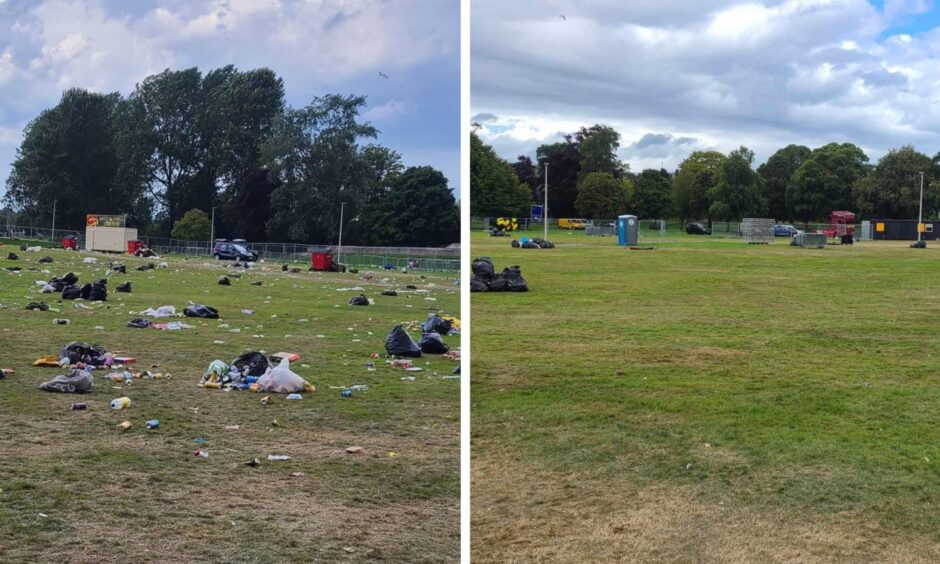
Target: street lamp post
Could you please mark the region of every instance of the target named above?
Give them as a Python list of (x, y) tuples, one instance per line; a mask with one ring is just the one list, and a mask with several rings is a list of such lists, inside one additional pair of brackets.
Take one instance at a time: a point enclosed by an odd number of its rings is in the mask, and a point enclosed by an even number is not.
[(545, 174), (544, 172), (544, 194), (543, 217), (544, 239), (548, 241), (548, 172), (548, 168), (549, 164), (546, 162), (544, 165)]
[(214, 205), (211, 209), (211, 216), (210, 239), (209, 244), (210, 256), (214, 249), (214, 223), (215, 211), (216, 207)]
[(922, 238), (922, 222), (923, 198), (924, 172), (920, 172), (920, 193), (919, 210), (917, 231), (918, 233), (918, 242), (920, 242)]
[(341, 202), (341, 211), (339, 227), (339, 238), (338, 243), (337, 262), (341, 264), (342, 242), (344, 209), (346, 202)]
[(52, 231), (51, 238), (54, 243), (55, 240), (55, 227), (56, 211), (57, 199), (54, 199), (53, 211), (52, 216)]

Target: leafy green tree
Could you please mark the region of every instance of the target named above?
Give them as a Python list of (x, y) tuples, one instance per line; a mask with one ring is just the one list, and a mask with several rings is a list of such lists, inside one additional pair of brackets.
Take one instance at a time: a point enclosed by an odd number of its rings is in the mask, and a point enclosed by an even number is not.
[(270, 217), (270, 205), (271, 195), (278, 185), (269, 171), (261, 169), (253, 172), (241, 179), (236, 189), (234, 207), (237, 211), (232, 232), (235, 237), (253, 241), (264, 241), (266, 237), (266, 223)]
[(672, 188), (670, 176), (665, 170), (646, 169), (639, 174), (634, 183), (634, 191), (632, 201), (633, 209), (638, 217), (650, 219), (661, 219), (669, 217), (672, 211)]
[(530, 157), (526, 155), (521, 155), (517, 157), (517, 161), (511, 164), (512, 167), (516, 174), (519, 181), (528, 187), (532, 196), (532, 200), (535, 202), (543, 201), (543, 187), (540, 183), (538, 169)]
[(867, 164), (868, 158), (861, 149), (852, 144), (842, 144), (830, 143), (813, 151), (793, 174), (786, 189), (786, 204), (794, 218), (807, 221), (826, 218), (834, 210), (849, 209), (853, 205), (852, 188), (856, 181), (867, 173)]
[(136, 171), (142, 168), (152, 196), (164, 211), (166, 220), (173, 223), (185, 210), (196, 208), (207, 210), (218, 203), (222, 204), (222, 224), (232, 226), (237, 213), (234, 209), (237, 189), (261, 168), (261, 145), (273, 129), (274, 118), (284, 108), (283, 82), (269, 68), (240, 72), (231, 65), (207, 72), (204, 77), (197, 67), (175, 71), (169, 69), (146, 78), (128, 98), (129, 107), (122, 114), (128, 124), (125, 148), (134, 156), (133, 179), (140, 175)]
[(579, 178), (583, 179), (586, 175), (596, 172), (607, 173), (617, 178), (621, 177), (625, 167), (617, 155), (620, 137), (618, 132), (611, 127), (600, 124), (596, 124), (589, 128), (582, 128), (573, 136), (577, 143), (580, 156)]
[(430, 166), (408, 168), (391, 181), (390, 190), (387, 197), (365, 211), (361, 219), (367, 228), (368, 244), (387, 246), (441, 246), (460, 241), (460, 223), (459, 210), (452, 191), (448, 186), (446, 177), (439, 171)]
[(202, 74), (194, 67), (179, 71), (166, 70), (159, 74), (146, 77), (130, 96), (129, 101), (134, 107), (127, 115), (140, 118), (141, 122), (132, 126), (141, 131), (148, 144), (147, 166), (151, 195), (166, 211), (167, 220), (171, 223), (182, 216), (185, 211), (193, 208), (208, 209), (212, 204), (215, 187), (201, 172), (208, 158), (208, 144), (201, 127), (208, 111), (202, 93)]
[(725, 161), (719, 166), (716, 184), (709, 192), (709, 197), (712, 201), (709, 208), (710, 218), (721, 221), (735, 221), (747, 217), (759, 217), (766, 214), (767, 204), (763, 194), (762, 178), (751, 168), (755, 153), (743, 146), (729, 154)]
[(540, 186), (544, 186), (545, 163), (549, 163), (548, 172), (548, 211), (549, 217), (560, 218), (576, 216), (576, 203), (580, 166), (580, 159), (579, 144), (569, 135), (561, 142), (539, 146), (536, 151)]
[(6, 185), (5, 201), (21, 214), (21, 220), (32, 223), (50, 223), (54, 201), (56, 201), (57, 226), (76, 230), (84, 227), (86, 213), (125, 213), (140, 194), (116, 182), (119, 167), (111, 118), (120, 99), (118, 94), (103, 95), (80, 89), (71, 89), (64, 92), (60, 101), (55, 107), (44, 111), (27, 125)]
[(883, 156), (870, 173), (856, 182), (853, 191), (860, 214), (868, 218), (903, 219), (916, 219), (918, 215), (920, 194), (920, 172), (924, 172), (924, 217), (934, 217), (940, 209), (940, 183), (932, 159), (926, 155), (915, 150), (913, 146), (907, 145), (897, 149), (893, 149)]
[(369, 144), (359, 152), (365, 168), (366, 179), (365, 196), (366, 203), (371, 203), (383, 200), (390, 192), (392, 182), (406, 169), (401, 161), (401, 156), (398, 152), (377, 144)]
[(677, 173), (673, 178), (673, 194), (674, 212), (683, 224), (688, 220), (707, 218), (710, 204), (709, 193), (716, 185), (718, 170), (725, 159), (724, 155), (716, 151), (697, 151), (690, 154), (679, 166)]
[(340, 208), (345, 201), (345, 214), (354, 218), (364, 210), (370, 178), (368, 166), (362, 157), (361, 140), (377, 137), (377, 131), (371, 124), (358, 121), (359, 115), (365, 104), (365, 98), (360, 96), (329, 95), (314, 98), (310, 105), (299, 109), (290, 108), (276, 118), (272, 133), (262, 146), (262, 159), (278, 184), (271, 196), (271, 214), (267, 227), (268, 237), (301, 242), (323, 242), (336, 240), (338, 236)]
[(173, 226), (171, 233), (172, 237), (177, 239), (197, 241), (202, 240), (208, 240), (211, 235), (211, 223), (207, 214), (201, 210), (197, 209), (191, 209), (184, 214), (182, 218), (176, 221)]
[(786, 196), (787, 188), (794, 173), (810, 156), (813, 151), (805, 146), (792, 144), (777, 151), (763, 164), (757, 170), (758, 174), (763, 178), (768, 204), (768, 212), (770, 216), (779, 220), (787, 220), (793, 217), (791, 211), (787, 206)]
[(624, 184), (609, 173), (594, 172), (587, 175), (582, 179), (579, 189), (576, 204), (579, 215), (588, 218), (601, 218), (605, 219), (614, 218), (626, 211), (627, 207), (627, 190)]
[(470, 196), (471, 214), (480, 217), (528, 217), (532, 200), (529, 188), (520, 183), (512, 167), (506, 162), (497, 156), (493, 148), (484, 143), (475, 133), (471, 133), (470, 176)]

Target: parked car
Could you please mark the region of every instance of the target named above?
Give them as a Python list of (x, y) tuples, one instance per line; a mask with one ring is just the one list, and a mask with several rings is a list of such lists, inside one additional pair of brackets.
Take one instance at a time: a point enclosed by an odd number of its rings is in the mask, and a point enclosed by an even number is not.
[(559, 229), (580, 230), (584, 230), (587, 226), (591, 225), (591, 222), (585, 219), (567, 218), (560, 218), (558, 224)]
[(796, 235), (799, 231), (794, 226), (787, 224), (778, 224), (773, 227), (773, 235), (776, 237), (792, 237)]
[(689, 223), (686, 227), (686, 233), (693, 235), (711, 235), (711, 229), (706, 227), (700, 223)]
[(252, 262), (257, 261), (258, 257), (257, 253), (248, 249), (242, 244), (235, 243), (226, 239), (216, 239), (214, 247), (213, 254), (217, 260), (231, 260)]

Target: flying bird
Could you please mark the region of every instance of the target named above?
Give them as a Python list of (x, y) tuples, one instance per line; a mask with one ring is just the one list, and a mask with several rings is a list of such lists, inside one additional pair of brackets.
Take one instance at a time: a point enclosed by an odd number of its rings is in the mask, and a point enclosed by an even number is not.
[(566, 17), (563, 15), (559, 15), (559, 16), (562, 20), (566, 21)]
[(385, 74), (383, 72), (379, 71), (378, 74), (381, 77), (387, 79), (389, 79), (389, 77)]

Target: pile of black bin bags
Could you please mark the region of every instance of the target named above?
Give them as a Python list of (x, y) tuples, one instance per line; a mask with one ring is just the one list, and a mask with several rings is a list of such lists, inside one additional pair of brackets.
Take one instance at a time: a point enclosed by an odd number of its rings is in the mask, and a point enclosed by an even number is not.
[(488, 256), (473, 260), (472, 267), (473, 273), (470, 286), (471, 292), (481, 292), (485, 291), (496, 292), (524, 292), (529, 290), (518, 266), (507, 267), (500, 273), (496, 275), (492, 261)]
[(510, 245), (514, 248), (543, 249), (547, 249), (556, 248), (553, 242), (537, 237), (522, 242), (518, 240), (513, 240)]

